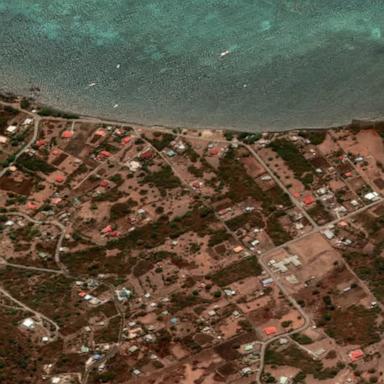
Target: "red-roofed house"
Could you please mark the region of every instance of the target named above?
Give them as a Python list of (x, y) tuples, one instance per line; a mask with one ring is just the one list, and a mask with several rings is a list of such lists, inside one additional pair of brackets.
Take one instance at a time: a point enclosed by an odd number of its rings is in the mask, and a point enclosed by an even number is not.
[(122, 139), (123, 144), (128, 144), (131, 140), (132, 138), (129, 136), (127, 136)]
[(78, 296), (82, 298), (86, 296), (88, 294), (86, 292), (82, 291), (78, 293)]
[(345, 175), (345, 177), (352, 177), (353, 175), (353, 173), (351, 172), (346, 172)]
[(104, 188), (108, 188), (109, 186), (109, 182), (106, 180), (102, 180), (99, 185), (100, 185), (100, 187)]
[(73, 134), (74, 134), (73, 131), (67, 130), (65, 130), (62, 134), (62, 136), (61, 137), (65, 139), (69, 139), (72, 138)]
[(111, 238), (112, 237), (116, 237), (115, 238), (120, 236), (120, 232), (118, 231), (114, 231), (110, 233)]
[(113, 155), (109, 152), (105, 150), (104, 150), (102, 151), (101, 151), (99, 155), (104, 158), (108, 158), (112, 156)]
[(45, 140), (37, 140), (36, 142), (36, 146), (40, 148), (41, 147), (45, 145), (46, 144)]
[(35, 203), (31, 202), (29, 202), (26, 204), (26, 208), (29, 209), (34, 210), (38, 208), (38, 207)]
[(108, 234), (112, 232), (113, 232), (112, 226), (110, 225), (106, 226), (104, 229), (103, 228), (101, 232), (104, 234)]
[(364, 356), (364, 352), (362, 350), (358, 349), (357, 350), (351, 351), (349, 354), (349, 356), (352, 362), (353, 362), (363, 357)]
[(101, 137), (105, 137), (106, 133), (104, 130), (100, 129), (96, 131), (95, 134), (97, 136)]
[(268, 336), (275, 335), (277, 332), (277, 328), (272, 326), (270, 327), (268, 327), (264, 328), (264, 333)]
[(214, 148), (210, 148), (209, 151), (209, 155), (212, 156), (216, 156), (220, 153), (220, 149), (216, 147), (212, 147)]
[(55, 181), (58, 183), (63, 183), (65, 179), (66, 178), (62, 175), (58, 175), (55, 177)]
[(308, 206), (312, 204), (316, 201), (314, 197), (315, 196), (309, 195), (308, 195), (303, 198), (303, 200), (304, 204)]
[(54, 149), (53, 149), (51, 153), (53, 154), (51, 155), (57, 156), (62, 152), (58, 149), (56, 148)]
[(148, 160), (152, 158), (154, 154), (153, 153), (151, 150), (146, 150), (148, 151), (145, 151), (140, 154), (140, 158), (146, 160)]

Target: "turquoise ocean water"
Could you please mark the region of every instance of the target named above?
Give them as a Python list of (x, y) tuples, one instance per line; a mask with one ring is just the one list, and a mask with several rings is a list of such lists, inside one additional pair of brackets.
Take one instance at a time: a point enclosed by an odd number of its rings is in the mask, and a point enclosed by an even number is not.
[(384, 115), (384, 0), (0, 0), (0, 88), (26, 94), (31, 86), (40, 86), (42, 100), (54, 106), (82, 113), (132, 121), (180, 126), (213, 127), (231, 127), (250, 130), (285, 129), (296, 127), (323, 126), (347, 122), (354, 118), (365, 117), (376, 118)]

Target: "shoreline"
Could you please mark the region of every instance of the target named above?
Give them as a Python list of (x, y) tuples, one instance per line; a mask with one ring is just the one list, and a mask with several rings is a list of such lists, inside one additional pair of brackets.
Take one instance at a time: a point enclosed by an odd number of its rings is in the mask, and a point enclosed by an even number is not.
[[(103, 117), (102, 115), (95, 115), (79, 113), (69, 110), (55, 107), (38, 100), (38, 97), (19, 94), (4, 90), (0, 88), (0, 100), (9, 104), (19, 103), (24, 99), (29, 100), (35, 108), (40, 109), (47, 108), (61, 113), (76, 116), (72, 118), (67, 118), (67, 120), (87, 120), (97, 122), (104, 124), (112, 124), (131, 125), (139, 128), (148, 129), (158, 129), (171, 131), (175, 130), (179, 130), (199, 131), (203, 132), (204, 130), (222, 132), (245, 133), (254, 134), (291, 132), (300, 131), (317, 131), (324, 130), (356, 128), (362, 129), (378, 125), (384, 127), (384, 117), (375, 119), (363, 118), (352, 118), (348, 123), (319, 127), (297, 127), (281, 130), (268, 129), (255, 131), (244, 129), (238, 129), (234, 127), (214, 127), (210, 126), (196, 127), (178, 125), (156, 124), (148, 124), (140, 122), (121, 119)], [(55, 118), (55, 116), (46, 115), (41, 117), (51, 118)], [(10, 99), (14, 101), (8, 101), (3, 99)]]

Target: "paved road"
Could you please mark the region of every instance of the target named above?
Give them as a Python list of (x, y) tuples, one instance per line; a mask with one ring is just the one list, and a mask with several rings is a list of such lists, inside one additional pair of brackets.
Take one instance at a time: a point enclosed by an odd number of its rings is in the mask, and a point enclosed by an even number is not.
[(19, 264), (10, 263), (3, 259), (0, 259), (0, 265), (2, 265), (14, 268), (29, 270), (39, 272), (44, 272), (57, 274), (61, 274), (64, 273), (60, 270), (57, 270), (53, 269), (36, 267)]

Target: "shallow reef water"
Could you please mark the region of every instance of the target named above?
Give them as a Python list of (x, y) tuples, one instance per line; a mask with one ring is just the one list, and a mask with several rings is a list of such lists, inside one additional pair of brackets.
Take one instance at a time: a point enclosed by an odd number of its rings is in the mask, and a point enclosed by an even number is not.
[(384, 96), (384, 0), (98, 0), (0, 0), (0, 88), (27, 95), (31, 86), (39, 87), (41, 101), (56, 107), (81, 113), (144, 123), (200, 127), (228, 127), (255, 131), (288, 129), (298, 127), (322, 127), (348, 122), (353, 118), (377, 118), (383, 116)]

